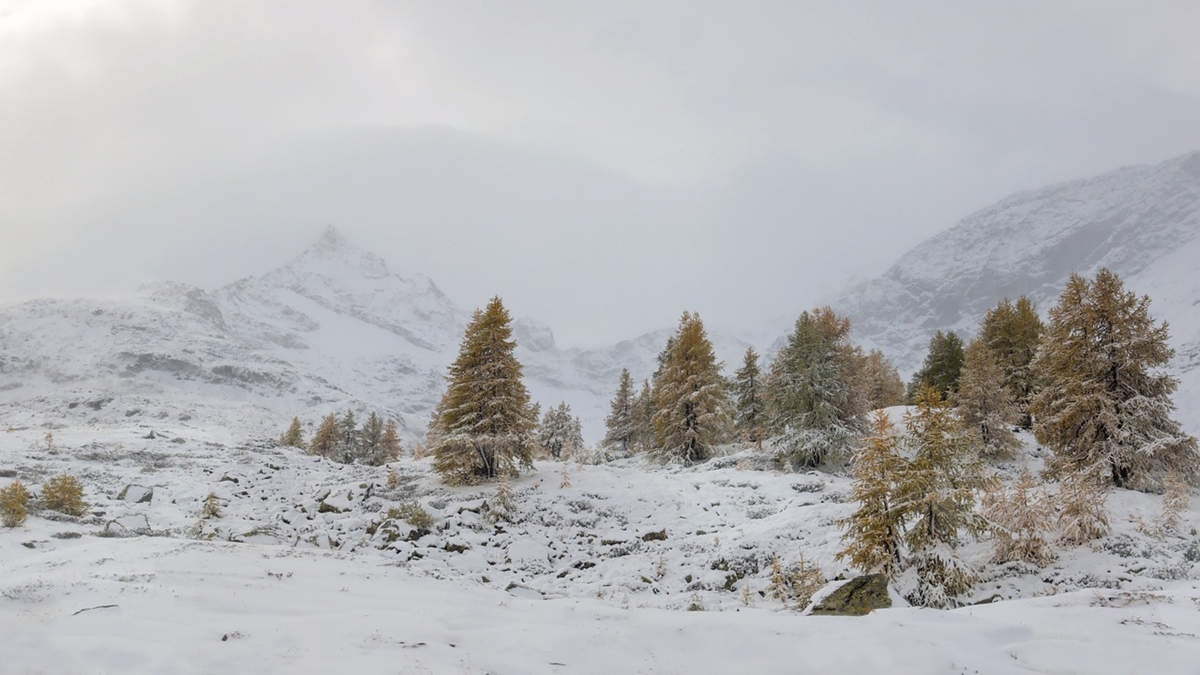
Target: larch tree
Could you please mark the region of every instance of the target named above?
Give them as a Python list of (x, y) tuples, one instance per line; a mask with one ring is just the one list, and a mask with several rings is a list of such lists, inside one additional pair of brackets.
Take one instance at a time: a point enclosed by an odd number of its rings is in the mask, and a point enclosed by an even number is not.
[(926, 387), (931, 387), (945, 399), (957, 391), (959, 379), (964, 360), (964, 351), (961, 339), (955, 332), (938, 330), (931, 339), (928, 353), (921, 368), (913, 376), (908, 389), (907, 398), (915, 403), (917, 395)]
[(724, 441), (730, 427), (731, 417), (725, 382), (720, 372), (721, 365), (717, 360), (699, 315), (684, 311), (677, 331), (669, 343), (670, 350), (653, 392), (655, 411), (652, 421), (655, 432), (655, 454), (665, 458), (678, 459), (690, 464), (708, 459), (716, 446)]
[(383, 452), (383, 463), (394, 461), (400, 457), (402, 450), (402, 444), (399, 436), (397, 424), (395, 420), (389, 418), (384, 425), (383, 436), (381, 442), (381, 448)]
[(978, 533), (984, 524), (974, 514), (975, 492), (983, 486), (982, 470), (972, 440), (964, 432), (951, 407), (934, 387), (926, 386), (917, 393), (916, 411), (906, 417), (906, 441), (913, 456), (900, 480), (895, 501), (909, 525), (906, 535), (908, 552), (902, 585), (910, 602), (924, 606), (949, 607), (975, 582), (975, 572), (956, 553), (963, 532)]
[(992, 352), (1003, 371), (1005, 386), (1012, 392), (1015, 402), (1022, 414), (1021, 425), (1026, 429), (1031, 428), (1032, 420), (1028, 413), (1028, 406), (1036, 385), (1031, 367), (1044, 327), (1033, 302), (1022, 295), (1015, 303), (1006, 298), (995, 307), (987, 312), (980, 326), (980, 337)]
[(1045, 536), (1052, 526), (1055, 513), (1050, 497), (1031, 471), (1024, 469), (1009, 488), (997, 486), (986, 493), (983, 500), (983, 514), (993, 535), (993, 561), (1001, 563), (1013, 561), (1019, 561), (1039, 566), (1045, 565), (1055, 557)]
[(880, 350), (874, 349), (861, 358), (859, 370), (860, 387), (868, 409), (872, 410), (904, 404), (905, 386), (897, 370)]
[(779, 443), (783, 453), (792, 465), (798, 467), (817, 467), (831, 454), (849, 450), (862, 431), (866, 402), (856, 384), (859, 353), (849, 342), (850, 322), (826, 306), (810, 312), (804, 311), (797, 321), (794, 330), (772, 364), (767, 378), (766, 389), (771, 431), (780, 436)]
[(752, 347), (748, 347), (745, 353), (742, 367), (736, 371), (732, 385), (735, 409), (735, 418), (734, 425), (735, 431), (742, 440), (760, 446), (765, 434), (766, 420), (765, 400), (763, 393), (763, 384), (758, 360), (759, 356)]
[(992, 352), (980, 337), (970, 342), (965, 352), (964, 362), (959, 382), (959, 390), (954, 399), (964, 424), (976, 437), (985, 455), (992, 457), (1008, 457), (1020, 447), (1020, 442), (1012, 428), (1021, 420), (1013, 391), (1005, 386), (1003, 370)]
[(649, 379), (643, 381), (642, 389), (635, 400), (634, 409), (634, 432), (635, 436), (634, 447), (637, 451), (648, 451), (654, 443), (655, 434), (653, 424), (653, 418), (655, 411), (652, 385)]
[(283, 432), (280, 439), (280, 445), (301, 448), (305, 448), (305, 443), (303, 439), (303, 432), (301, 423), (298, 417), (294, 417), (288, 429)]
[(447, 377), (447, 389), (440, 402), (435, 417), (437, 442), (431, 448), (434, 458), (433, 467), (447, 480), (453, 482), (474, 482), (515, 474), (520, 466), (532, 467), (533, 432), (537, 424), (536, 413), (522, 379), (522, 368), (514, 353), (516, 345), (512, 338), (511, 317), (499, 297), (494, 297), (483, 310), (476, 310), (466, 329), (458, 357), (450, 367)]
[(583, 447), (582, 428), (580, 420), (572, 414), (570, 406), (562, 401), (557, 407), (553, 407), (547, 410), (537, 431), (537, 441), (544, 452), (554, 459), (563, 459), (571, 456)]
[(610, 413), (606, 419), (606, 434), (601, 445), (619, 452), (623, 457), (632, 454), (637, 435), (637, 421), (636, 398), (633, 382), (628, 369), (622, 369), (617, 391), (610, 405)]
[(329, 413), (322, 421), (310, 442), (308, 450), (310, 454), (332, 459), (336, 457), (338, 446), (338, 419), (334, 413)]
[(900, 453), (900, 440), (887, 414), (878, 409), (871, 418), (871, 430), (864, 446), (856, 452), (853, 458), (851, 499), (859, 504), (854, 513), (841, 522), (846, 529), (842, 540), (848, 545), (837, 556), (865, 573), (882, 573), (891, 580), (899, 570), (903, 548), (904, 512), (895, 501), (898, 481), (906, 469), (906, 461)]
[(1115, 487), (1150, 489), (1160, 487), (1164, 477), (1172, 470), (1193, 481), (1200, 465), (1196, 439), (1184, 433), (1172, 416), (1175, 408), (1171, 398), (1178, 381), (1162, 370), (1175, 353), (1168, 345), (1168, 326), (1154, 321), (1149, 314), (1150, 298), (1126, 291), (1121, 278), (1107, 269), (1101, 269), (1092, 282), (1073, 274), (1056, 306), (1049, 313), (1050, 321), (1032, 366), (1041, 386), (1031, 403), (1036, 438), (1054, 452), (1050, 468), (1054, 472), (1106, 473)]

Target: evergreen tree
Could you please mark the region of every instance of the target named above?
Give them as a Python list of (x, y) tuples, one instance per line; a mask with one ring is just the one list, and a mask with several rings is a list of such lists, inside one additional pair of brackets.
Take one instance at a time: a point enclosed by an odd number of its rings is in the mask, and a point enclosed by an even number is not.
[(330, 413), (322, 420), (309, 445), (309, 454), (315, 455), (331, 459), (335, 457), (338, 447), (338, 421), (335, 413)]
[(959, 379), (964, 360), (964, 351), (962, 341), (954, 331), (946, 332), (940, 330), (931, 338), (929, 350), (921, 369), (915, 373), (910, 383), (907, 396), (913, 402), (924, 387), (933, 387), (944, 399), (957, 392)]
[(975, 491), (983, 485), (981, 470), (970, 439), (961, 429), (949, 405), (934, 387), (926, 386), (917, 393), (916, 413), (906, 417), (907, 440), (913, 455), (900, 481), (896, 501), (910, 526), (905, 536), (909, 551), (903, 583), (908, 601), (925, 606), (943, 607), (953, 605), (956, 597), (968, 591), (976, 575), (956, 554), (962, 531), (979, 532), (982, 524), (974, 515)]
[(432, 448), (435, 468), (449, 481), (466, 482), (515, 474), (519, 465), (532, 466), (533, 431), (538, 422), (522, 377), (522, 368), (514, 354), (516, 344), (512, 339), (511, 317), (499, 297), (494, 297), (485, 309), (476, 311), (466, 330), (457, 359), (449, 368), (447, 390), (439, 404), (436, 419), (438, 441)]
[(583, 447), (582, 430), (581, 423), (578, 418), (572, 415), (570, 406), (563, 401), (559, 406), (548, 409), (537, 431), (537, 440), (542, 449), (554, 459), (563, 459), (570, 456)]
[(623, 368), (617, 391), (610, 405), (610, 413), (606, 420), (606, 434), (601, 444), (606, 447), (616, 450), (623, 456), (627, 456), (632, 453), (637, 434), (636, 423), (637, 412), (635, 408), (636, 402), (632, 379), (628, 370)]
[(352, 411), (348, 409), (338, 424), (337, 442), (335, 452), (335, 459), (343, 463), (352, 463), (361, 455), (362, 441), (356, 419)]
[(1007, 457), (1021, 445), (1013, 430), (1013, 426), (1019, 421), (1020, 414), (1015, 402), (1013, 392), (1005, 386), (1003, 373), (992, 352), (980, 337), (968, 344), (960, 377), (958, 394), (955, 398), (960, 416), (968, 429), (972, 430), (986, 455), (994, 457)]
[(812, 467), (821, 464), (831, 453), (847, 450), (859, 436), (866, 407), (860, 387), (856, 387), (858, 351), (849, 343), (850, 322), (826, 307), (801, 314), (787, 343), (772, 363), (766, 386), (772, 431), (781, 435), (780, 444), (785, 454), (794, 466)]
[(389, 461), (387, 449), (384, 444), (385, 426), (383, 420), (373, 410), (363, 424), (359, 432), (360, 448), (356, 458), (362, 463), (374, 466), (379, 466)]
[(725, 383), (720, 373), (721, 364), (717, 361), (699, 316), (685, 311), (673, 340), (669, 342), (670, 350), (653, 392), (656, 411), (652, 421), (655, 432), (656, 452), (664, 457), (677, 458), (689, 464), (708, 459), (715, 447), (724, 440), (730, 424), (730, 412)]
[(850, 564), (866, 573), (881, 573), (892, 579), (900, 568), (903, 541), (904, 512), (895, 501), (897, 482), (905, 470), (906, 462), (899, 452), (900, 441), (888, 416), (882, 411), (876, 411), (871, 420), (871, 436), (867, 438), (865, 446), (855, 454), (853, 462), (853, 484), (851, 498), (859, 504), (857, 510), (841, 523), (847, 528), (843, 538), (848, 546), (837, 555), (838, 559), (848, 559)]
[(742, 440), (760, 446), (764, 436), (766, 419), (762, 380), (758, 363), (758, 355), (752, 347), (748, 347), (745, 353), (742, 367), (735, 374), (732, 388), (734, 393), (735, 409), (735, 431)]
[(1160, 370), (1173, 356), (1166, 323), (1156, 324), (1149, 314), (1150, 299), (1126, 291), (1119, 276), (1102, 268), (1091, 282), (1073, 274), (1057, 305), (1050, 312), (1050, 322), (1032, 366), (1042, 386), (1030, 404), (1037, 440), (1053, 450), (1052, 472), (1106, 472), (1116, 487), (1156, 488), (1168, 472), (1175, 471), (1193, 480), (1200, 465), (1196, 439), (1184, 434), (1172, 416), (1174, 408), (1171, 398), (1178, 381)]
[(1026, 296), (1021, 296), (1015, 304), (1006, 298), (986, 314), (981, 324), (980, 337), (992, 352), (1004, 374), (1004, 384), (1011, 391), (1022, 416), (1021, 423), (1024, 428), (1031, 428), (1032, 421), (1027, 411), (1035, 386), (1033, 375), (1030, 365), (1035, 355), (1044, 327), (1033, 303)]
[(299, 448), (305, 447), (301, 423), (298, 417), (294, 417), (288, 429), (281, 435), (280, 442), (281, 445)]
[(896, 369), (883, 353), (879, 349), (874, 349), (861, 358), (859, 370), (860, 376), (861, 397), (865, 399), (867, 408), (872, 410), (904, 404), (905, 396), (905, 385)]
[(650, 380), (644, 380), (642, 388), (634, 404), (634, 448), (638, 451), (647, 451), (653, 445), (655, 433), (652, 420), (655, 412), (653, 392)]

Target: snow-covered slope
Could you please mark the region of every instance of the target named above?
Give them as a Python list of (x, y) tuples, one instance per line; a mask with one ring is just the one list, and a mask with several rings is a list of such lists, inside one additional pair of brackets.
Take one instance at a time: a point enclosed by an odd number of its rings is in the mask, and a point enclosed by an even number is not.
[[(341, 409), (378, 410), (398, 419), (409, 440), (420, 437), (442, 390), (446, 369), (455, 357), (469, 313), (455, 305), (428, 277), (394, 274), (383, 259), (350, 243), (331, 228), (314, 244), (281, 268), (210, 291), (167, 282), (147, 288), (132, 300), (38, 300), (0, 308), (0, 410), (42, 413), (42, 423), (65, 424), (67, 418), (101, 424), (126, 415), (180, 423), (194, 419), (219, 422), (220, 409), (233, 406), (261, 431), (278, 427), (296, 414), (311, 423), (328, 412)], [(531, 393), (545, 408), (566, 400), (583, 422), (587, 441), (599, 440), (607, 407), (623, 367), (637, 378), (648, 377), (669, 332), (666, 328), (603, 349), (559, 349), (550, 327), (525, 317), (515, 322), (514, 333)], [(735, 364), (746, 344), (735, 339), (714, 335), (719, 355)]]
[[(0, 528), (0, 631), (5, 673), (423, 672), (478, 673), (746, 672), (1069, 673), (1190, 673), (1200, 657), (1199, 543), (1189, 532), (1200, 523), (1200, 511), (1185, 510), (1177, 532), (1158, 536), (1142, 532), (1136, 521), (1153, 522), (1163, 508), (1160, 496), (1120, 490), (1108, 499), (1114, 533), (1090, 547), (1055, 548), (1059, 559), (1039, 570), (1020, 563), (989, 564), (990, 544), (984, 539), (961, 549), (982, 575), (968, 602), (989, 602), (946, 612), (897, 606), (859, 618), (803, 616), (774, 594), (773, 560), (788, 570), (803, 557), (829, 578), (844, 572), (840, 521), (853, 511), (847, 476), (770, 471), (770, 452), (746, 451), (691, 468), (666, 467), (634, 459), (598, 466), (544, 462), (511, 483), (516, 503), (511, 522), (490, 523), (485, 516), (494, 487), (445, 487), (424, 461), (405, 457), (387, 467), (344, 465), (267, 443), (245, 441), (238, 427), (180, 428), (175, 438), (150, 438), (139, 420), (97, 429), (82, 425), (57, 430), (49, 445), (41, 428), (17, 422), (0, 437), (0, 487), (18, 477), (35, 491), (63, 470), (81, 478), (90, 507), (81, 519), (37, 510), (20, 529)], [(423, 530), (388, 515), (389, 510), (416, 501), (433, 521)], [(1026, 456), (997, 468), (1008, 475), (1039, 456), (1031, 443)], [(201, 514), (210, 492), (220, 505), (220, 518)]]
[[(833, 304), (853, 318), (856, 338), (889, 354), (901, 370), (911, 372), (919, 365), (933, 332), (950, 328), (971, 336), (985, 312), (1003, 298), (1029, 295), (1044, 311), (1055, 303), (1070, 273), (1089, 275), (1104, 265), (1124, 277), (1128, 289), (1152, 296), (1152, 313), (1171, 322), (1174, 342), (1181, 355), (1174, 367), (1186, 380), (1187, 397), (1194, 399), (1200, 380), (1189, 376), (1200, 361), (1200, 320), (1196, 316), (1200, 293), (1194, 269), (1200, 253), (1200, 151), (1151, 166), (1127, 167), (1095, 177), (1015, 194), (962, 220), (959, 224), (908, 251), (882, 277), (852, 287)], [(1200, 426), (1198, 413), (1191, 430)]]

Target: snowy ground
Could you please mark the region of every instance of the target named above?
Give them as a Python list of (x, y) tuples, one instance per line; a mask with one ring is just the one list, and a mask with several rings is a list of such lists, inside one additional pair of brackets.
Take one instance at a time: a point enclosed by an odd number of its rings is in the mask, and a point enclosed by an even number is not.
[[(240, 428), (191, 428), (151, 439), (144, 425), (56, 428), (50, 449), (42, 426), (17, 424), (0, 435), (1, 485), (15, 475), (34, 488), (65, 469), (84, 480), (91, 513), (81, 520), (35, 513), (22, 529), (0, 529), (0, 672), (88, 673), (237, 672), (543, 673), (629, 672), (1200, 673), (1200, 544), (1196, 509), (1185, 514), (1179, 535), (1150, 536), (1135, 524), (1156, 519), (1162, 498), (1124, 491), (1109, 497), (1115, 533), (1091, 547), (1059, 550), (1059, 560), (1044, 569), (987, 565), (988, 542), (967, 547), (984, 575), (971, 600), (994, 602), (950, 611), (894, 607), (863, 618), (805, 617), (769, 594), (772, 558), (791, 566), (803, 556), (830, 578), (849, 571), (836, 559), (850, 481), (842, 475), (772, 472), (763, 456), (747, 452), (689, 469), (658, 467), (633, 459), (599, 467), (570, 463), (565, 487), (562, 464), (546, 462), (513, 484), (518, 504), (517, 522), (492, 524), (483, 515), (494, 488), (445, 488), (422, 461), (401, 460), (390, 488), (387, 469), (337, 465), (267, 443), (247, 443)], [(427, 532), (385, 517), (388, 510), (414, 500), (435, 519)], [(201, 519), (202, 500), (212, 491), (220, 500), (223, 518)], [(1032, 455), (999, 468), (1006, 473), (1039, 459)]]

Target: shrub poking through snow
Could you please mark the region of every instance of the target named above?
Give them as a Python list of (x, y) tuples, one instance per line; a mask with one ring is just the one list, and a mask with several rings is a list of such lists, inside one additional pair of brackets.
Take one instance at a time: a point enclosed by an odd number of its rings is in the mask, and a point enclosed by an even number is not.
[(771, 568), (771, 584), (769, 590), (771, 595), (785, 604), (799, 610), (805, 609), (810, 603), (814, 594), (829, 582), (817, 566), (800, 554), (796, 564), (784, 568), (777, 557), (772, 559)]
[(1160, 524), (1163, 531), (1167, 533), (1178, 533), (1181, 513), (1189, 509), (1189, 485), (1178, 472), (1171, 472), (1164, 479), (1164, 489), (1162, 512), (1160, 518)]
[(31, 495), (23, 483), (19, 480), (14, 480), (10, 485), (0, 490), (0, 519), (5, 527), (19, 527), (24, 523), (28, 515), (28, 505)]
[(502, 476), (494, 494), (488, 502), (488, 511), (486, 517), (491, 523), (504, 522), (515, 522), (517, 507), (514, 494), (506, 477)]
[(1104, 536), (1109, 532), (1110, 526), (1105, 508), (1106, 492), (1100, 479), (1092, 473), (1080, 471), (1069, 473), (1062, 482), (1058, 496), (1059, 510), (1058, 524), (1060, 531), (1059, 542), (1069, 545), (1079, 545)]
[(65, 473), (47, 480), (40, 491), (43, 507), (65, 514), (78, 517), (85, 513), (88, 505), (83, 501), (83, 487), (78, 479)]
[(201, 510), (201, 517), (207, 519), (218, 519), (223, 516), (217, 496), (211, 491), (204, 500)]
[(990, 524), (994, 537), (993, 560), (997, 562), (1020, 561), (1040, 566), (1050, 562), (1054, 557), (1045, 536), (1052, 524), (1054, 513), (1050, 498), (1031, 472), (1024, 470), (1008, 490), (998, 486), (986, 493), (983, 500), (984, 514)]
[(426, 511), (418, 502), (414, 501), (403, 502), (399, 507), (394, 507), (388, 510), (386, 517), (389, 519), (401, 520), (418, 529), (423, 530), (428, 530), (432, 528), (435, 523), (433, 516)]

